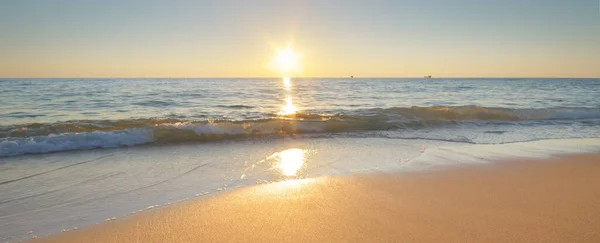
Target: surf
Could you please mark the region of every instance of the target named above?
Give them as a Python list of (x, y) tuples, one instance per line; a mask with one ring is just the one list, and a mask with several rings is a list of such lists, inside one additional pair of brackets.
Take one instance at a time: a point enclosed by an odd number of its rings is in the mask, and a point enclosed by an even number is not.
[(563, 107), (548, 109), (517, 109), (469, 106), (433, 106), (431, 107), (400, 107), (356, 110), (351, 112), (332, 114), (301, 113), (286, 115), (270, 114), (271, 118), (239, 120), (216, 120), (210, 119), (202, 120), (171, 118), (170, 117), (114, 120), (77, 120), (53, 123), (39, 123), (5, 126), (0, 127), (0, 156), (12, 156), (26, 154), (101, 148), (111, 148), (149, 144), (162, 144), (184, 142), (209, 142), (233, 139), (288, 135), (358, 133), (362, 132), (434, 129), (460, 125), (463, 130), (472, 127), (496, 125), (538, 125), (575, 122), (600, 126), (600, 108), (573, 108)]

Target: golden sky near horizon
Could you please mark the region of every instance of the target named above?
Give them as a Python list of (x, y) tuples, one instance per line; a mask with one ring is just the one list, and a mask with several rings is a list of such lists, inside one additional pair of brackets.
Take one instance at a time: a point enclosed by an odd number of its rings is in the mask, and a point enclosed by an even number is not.
[[(543, 5), (513, 0), (501, 3), (492, 2), (476, 5), (470, 0), (462, 0), (450, 5), (441, 0), (425, 3), (410, 1), (340, 1), (320, 2), (268, 1), (249, 2), (243, 1), (211, 1), (171, 5), (168, 1), (143, 5), (139, 2), (80, 2), (58, 1), (51, 3), (35, 1), (9, 1), (0, 3), (0, 30), (4, 34), (0, 46), (0, 77), (267, 77), (284, 76), (307, 77), (419, 77), (426, 75), (437, 77), (600, 77), (600, 14), (586, 1), (575, 1), (569, 4), (556, 2)], [(277, 50), (289, 47), (298, 55), (298, 67), (292, 72), (282, 72), (270, 64), (278, 55)]]

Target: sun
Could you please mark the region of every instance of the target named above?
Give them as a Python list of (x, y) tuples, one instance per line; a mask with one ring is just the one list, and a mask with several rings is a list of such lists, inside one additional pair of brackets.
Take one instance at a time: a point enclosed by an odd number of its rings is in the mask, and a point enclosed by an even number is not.
[(273, 63), (279, 70), (282, 74), (287, 75), (293, 74), (293, 73), (298, 71), (299, 67), (299, 59), (300, 55), (291, 49), (291, 47), (284, 49), (277, 49), (277, 54), (273, 62)]

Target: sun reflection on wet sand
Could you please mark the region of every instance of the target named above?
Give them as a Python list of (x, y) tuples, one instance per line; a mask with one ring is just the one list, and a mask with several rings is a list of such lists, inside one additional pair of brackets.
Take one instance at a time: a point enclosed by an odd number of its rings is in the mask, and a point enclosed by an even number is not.
[(295, 176), (305, 163), (305, 151), (301, 149), (293, 148), (295, 149), (290, 149), (275, 153), (278, 158), (277, 164), (273, 167), (280, 169), (283, 175), (288, 176)]
[(308, 197), (313, 196), (313, 191), (305, 191), (308, 193), (297, 193), (298, 191), (305, 190), (312, 188), (314, 185), (319, 184), (326, 182), (329, 178), (323, 177), (321, 178), (316, 178), (294, 179), (286, 180), (274, 183), (264, 184), (259, 187), (254, 187), (255, 190), (254, 195), (261, 196), (273, 196), (277, 198), (285, 197), (289, 197), (291, 192), (293, 195), (290, 196), (298, 199), (304, 197)]

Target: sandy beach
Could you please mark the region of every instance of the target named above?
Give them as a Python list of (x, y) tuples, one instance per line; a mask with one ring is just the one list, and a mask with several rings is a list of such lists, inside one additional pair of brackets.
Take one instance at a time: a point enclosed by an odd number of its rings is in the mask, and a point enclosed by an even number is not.
[(36, 240), (34, 242), (404, 242), (600, 242), (600, 154), (556, 157), (552, 159), (503, 162), (483, 165), (457, 166), (436, 171), (405, 173), (384, 173), (310, 179), (253, 186), (235, 190), (211, 197), (170, 206), (95, 226)]
[(0, 2), (0, 243), (35, 242), (162, 242), (600, 242), (600, 68), (600, 27), (598, 1), (501, 1), (285, 1), (95, 1), (53, 1), (25, 0)]

